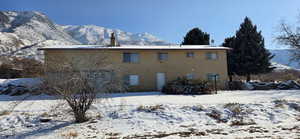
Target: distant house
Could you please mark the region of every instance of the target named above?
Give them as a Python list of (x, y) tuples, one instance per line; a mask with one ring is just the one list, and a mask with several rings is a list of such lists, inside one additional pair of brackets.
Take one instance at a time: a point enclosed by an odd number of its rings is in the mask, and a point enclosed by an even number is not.
[[(97, 55), (106, 55), (108, 61), (120, 69), (117, 74), (123, 77), (122, 80), (127, 81), (131, 91), (147, 91), (160, 90), (166, 83), (179, 77), (185, 77), (191, 79), (196, 79), (211, 80), (215, 78), (222, 84), (228, 79), (227, 66), (227, 58), (226, 53), (229, 48), (223, 47), (214, 47), (206, 45), (181, 45), (159, 46), (145, 46), (123, 45), (110, 45), (106, 46), (92, 45), (76, 45), (74, 46), (66, 46), (42, 48), (39, 50), (44, 50), (45, 58), (45, 64), (50, 63), (51, 58), (63, 56), (66, 57), (80, 57), (84, 60), (84, 56)], [(64, 62), (64, 59), (60, 60)], [(87, 59), (85, 62), (89, 62)]]

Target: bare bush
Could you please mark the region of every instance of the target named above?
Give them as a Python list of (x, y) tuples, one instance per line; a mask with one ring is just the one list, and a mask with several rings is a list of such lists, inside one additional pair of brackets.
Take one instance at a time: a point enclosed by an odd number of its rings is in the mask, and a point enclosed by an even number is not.
[(40, 77), (42, 76), (44, 72), (43, 63), (34, 59), (26, 58), (8, 57), (3, 56), (1, 57), (0, 58), (0, 78), (25, 78)]
[(252, 78), (255, 80), (257, 80), (265, 82), (283, 81), (294, 80), (298, 80), (300, 77), (300, 71), (294, 70), (281, 70), (283, 71), (278, 71), (265, 74), (256, 75)]
[(12, 61), (16, 68), (17, 67), (18, 69), (22, 69), (22, 70), (21, 74), (22, 78), (28, 78), (37, 77), (41, 77), (44, 73), (43, 63), (37, 60), (28, 58), (14, 58), (13, 61)]
[(105, 57), (101, 56), (96, 56), (82, 55), (79, 57), (72, 57), (74, 58), (66, 57), (57, 57), (52, 59), (48, 59), (47, 61), (46, 69), (47, 71), (44, 82), (44, 87), (48, 92), (56, 95), (62, 98), (66, 101), (73, 111), (76, 122), (84, 122), (88, 120), (86, 116), (87, 111), (95, 100), (98, 93), (100, 98), (104, 98), (102, 94), (107, 93), (115, 89), (120, 89), (121, 84), (115, 75), (115, 70), (111, 67), (110, 63), (106, 63)]

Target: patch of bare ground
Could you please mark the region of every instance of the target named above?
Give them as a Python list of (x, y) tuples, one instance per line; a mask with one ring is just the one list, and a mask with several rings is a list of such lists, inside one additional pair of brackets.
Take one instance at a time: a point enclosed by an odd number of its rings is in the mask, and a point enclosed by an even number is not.
[(190, 131), (186, 131), (172, 132), (169, 133), (165, 132), (159, 132), (155, 134), (151, 134), (151, 133), (143, 135), (139, 135), (137, 134), (124, 137), (123, 139), (141, 138), (162, 138), (172, 136), (178, 136), (184, 138), (184, 137), (199, 136), (207, 136), (207, 133), (203, 131), (198, 131), (192, 128), (190, 129), (188, 130)]

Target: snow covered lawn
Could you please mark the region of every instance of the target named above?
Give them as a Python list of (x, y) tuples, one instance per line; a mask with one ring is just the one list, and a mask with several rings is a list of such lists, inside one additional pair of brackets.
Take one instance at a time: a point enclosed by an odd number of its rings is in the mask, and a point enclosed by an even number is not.
[[(100, 101), (99, 98), (88, 113), (91, 118), (88, 122), (80, 124), (73, 123), (72, 115), (71, 111), (64, 102), (51, 96), (43, 95), (31, 96), (27, 95), (19, 96), (12, 96), (0, 95), (0, 138), (39, 138), (43, 139), (48, 138), (122, 138), (180, 138), (184, 137), (193, 138), (244, 138), (248, 137), (259, 138), (300, 138), (300, 90), (275, 90), (273, 91), (221, 91), (215, 95), (186, 96), (180, 95), (164, 95), (157, 92), (132, 93), (122, 94), (113, 94), (107, 99)], [(40, 119), (52, 119), (48, 122), (41, 122)]]

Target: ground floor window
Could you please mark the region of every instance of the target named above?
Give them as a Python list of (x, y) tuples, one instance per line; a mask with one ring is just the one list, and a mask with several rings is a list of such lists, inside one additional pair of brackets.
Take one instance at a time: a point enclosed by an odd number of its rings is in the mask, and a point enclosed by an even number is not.
[(125, 77), (125, 82), (126, 84), (131, 86), (135, 86), (139, 85), (139, 76), (137, 75), (128, 75), (126, 76)]
[(219, 80), (219, 74), (213, 73), (208, 73), (207, 76), (207, 80), (212, 81), (216, 80), (214, 79)]
[(194, 79), (195, 77), (193, 76), (196, 76), (192, 73), (190, 73), (186, 75), (186, 78), (189, 79)]

